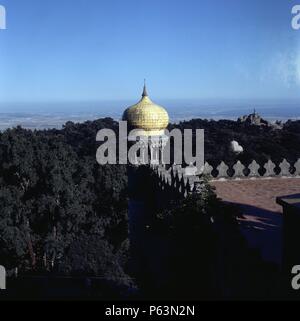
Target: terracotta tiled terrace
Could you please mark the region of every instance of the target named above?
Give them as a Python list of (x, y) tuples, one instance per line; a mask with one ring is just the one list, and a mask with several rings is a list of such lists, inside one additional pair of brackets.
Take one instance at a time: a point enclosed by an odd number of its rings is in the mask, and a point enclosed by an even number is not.
[(258, 248), (264, 258), (268, 261), (280, 264), (281, 260), (281, 245), (282, 207), (276, 204), (276, 197), (285, 195), (296, 194), (300, 192), (300, 178), (275, 178), (271, 179), (241, 180), (215, 181), (210, 183), (216, 188), (217, 195), (224, 201), (236, 204), (239, 204), (243, 214), (243, 218), (239, 220), (241, 230), (247, 239), (251, 247)]

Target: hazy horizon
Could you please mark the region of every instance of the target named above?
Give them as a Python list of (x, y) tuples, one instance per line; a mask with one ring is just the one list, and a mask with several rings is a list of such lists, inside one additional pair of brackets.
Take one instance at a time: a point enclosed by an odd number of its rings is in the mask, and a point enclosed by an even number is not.
[[(124, 110), (129, 106), (137, 101), (137, 100), (122, 100), (83, 102), (19, 103), (10, 103), (0, 106), (0, 130), (2, 130), (20, 125), (25, 128), (34, 129), (61, 128), (67, 121), (82, 122), (89, 120), (94, 120), (99, 118), (110, 117), (116, 120), (121, 119)], [(285, 121), (289, 119), (300, 119), (300, 101), (294, 100), (222, 100), (181, 100), (164, 99), (156, 102), (166, 108), (170, 116), (170, 122), (177, 122), (194, 118), (211, 119), (217, 120), (222, 119), (230, 119), (235, 120), (239, 117), (253, 112), (254, 108), (265, 119), (271, 121), (280, 120)]]

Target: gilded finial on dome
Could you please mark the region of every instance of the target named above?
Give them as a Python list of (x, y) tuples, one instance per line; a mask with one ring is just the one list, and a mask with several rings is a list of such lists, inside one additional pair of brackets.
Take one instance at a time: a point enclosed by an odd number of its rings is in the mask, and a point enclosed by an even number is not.
[(144, 78), (144, 85), (142, 97), (147, 97), (148, 95), (146, 85), (146, 81)]

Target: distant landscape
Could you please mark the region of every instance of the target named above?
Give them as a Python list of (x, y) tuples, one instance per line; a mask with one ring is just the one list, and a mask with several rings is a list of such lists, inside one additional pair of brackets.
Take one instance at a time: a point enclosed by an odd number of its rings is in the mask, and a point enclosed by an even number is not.
[[(101, 102), (51, 103), (42, 103), (8, 104), (0, 106), (0, 130), (15, 127), (19, 125), (27, 129), (48, 129), (52, 128), (61, 129), (64, 124), (68, 121), (76, 122), (83, 122), (89, 120), (94, 120), (105, 117), (110, 117), (116, 120), (121, 119), (124, 108), (132, 103), (131, 101), (105, 101)], [(294, 101), (275, 101), (240, 101), (228, 100), (224, 102), (220, 101), (180, 101), (162, 100), (161, 104), (168, 107), (169, 112), (172, 124), (185, 120), (190, 120), (196, 118), (220, 120), (218, 119), (226, 119), (235, 120), (240, 116), (252, 113), (254, 108), (263, 118), (272, 122), (279, 120), (286, 121), (289, 119), (300, 120), (300, 102)]]

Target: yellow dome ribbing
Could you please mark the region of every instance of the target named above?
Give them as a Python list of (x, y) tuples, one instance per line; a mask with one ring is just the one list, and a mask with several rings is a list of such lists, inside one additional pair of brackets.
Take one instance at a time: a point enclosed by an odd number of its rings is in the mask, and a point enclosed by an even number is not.
[(123, 120), (127, 121), (129, 127), (136, 129), (140, 129), (145, 131), (148, 136), (152, 136), (163, 135), (164, 131), (169, 123), (169, 117), (167, 111), (162, 107), (152, 102), (147, 93), (146, 86), (144, 88), (141, 100), (136, 104), (126, 109), (123, 115)]

